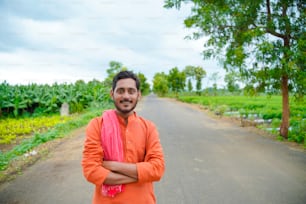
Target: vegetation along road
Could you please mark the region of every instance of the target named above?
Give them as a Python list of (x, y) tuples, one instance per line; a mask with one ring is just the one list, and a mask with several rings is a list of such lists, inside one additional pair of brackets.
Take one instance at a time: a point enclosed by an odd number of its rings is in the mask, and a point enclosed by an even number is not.
[[(268, 203), (273, 204), (306, 204), (306, 155), (304, 150), (295, 149), (284, 143), (276, 141), (233, 123), (212, 118), (196, 107), (166, 99), (161, 99), (151, 95), (143, 99), (140, 103), (138, 109), (139, 114), (155, 122), (158, 127), (166, 159), (166, 171), (162, 180), (155, 184), (155, 188), (158, 204), (201, 204), (205, 203), (212, 204), (235, 204), (239, 203), (258, 204)], [(91, 202), (93, 186), (85, 181), (82, 175), (80, 163), (82, 152), (82, 145), (84, 138), (84, 128), (81, 128), (74, 136), (64, 140), (43, 160), (41, 160), (26, 170), (14, 180), (0, 185), (0, 204), (7, 204), (72, 204), (82, 204)]]

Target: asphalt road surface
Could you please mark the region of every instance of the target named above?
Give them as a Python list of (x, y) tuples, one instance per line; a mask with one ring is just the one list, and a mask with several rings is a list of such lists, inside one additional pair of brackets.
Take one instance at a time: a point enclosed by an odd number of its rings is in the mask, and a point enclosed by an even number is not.
[[(161, 99), (151, 95), (140, 102), (137, 108), (138, 113), (148, 119), (152, 120), (158, 127), (166, 159), (166, 173), (160, 182), (155, 183), (155, 190), (158, 204), (306, 204), (306, 153), (287, 144), (275, 141), (271, 138), (262, 136), (239, 125), (209, 117), (201, 110), (189, 105), (166, 99)], [(83, 176), (80, 165), (84, 138), (84, 127), (76, 132), (74, 137), (65, 140), (52, 151), (47, 158), (39, 161), (34, 165), (28, 168), (14, 180), (0, 186), (0, 204), (90, 204), (94, 186), (86, 181)]]

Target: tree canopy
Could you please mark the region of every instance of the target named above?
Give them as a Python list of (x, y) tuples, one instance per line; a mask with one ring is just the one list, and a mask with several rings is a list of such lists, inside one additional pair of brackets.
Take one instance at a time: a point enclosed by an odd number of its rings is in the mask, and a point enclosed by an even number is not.
[[(123, 65), (121, 62), (115, 61), (110, 61), (109, 63), (109, 67), (106, 71), (108, 75), (104, 82), (107, 87), (111, 87), (112, 85), (112, 81), (115, 75), (121, 71), (128, 70), (128, 68), (124, 66)], [(139, 79), (140, 83), (140, 90), (142, 94), (143, 95), (147, 95), (150, 91), (150, 85), (147, 81), (147, 79), (143, 73), (139, 72), (136, 74)]]
[(163, 96), (168, 93), (169, 89), (168, 86), (167, 75), (163, 72), (159, 73), (157, 73), (154, 75), (153, 82), (153, 92), (161, 96)]
[(147, 81), (147, 79), (143, 73), (139, 72), (137, 75), (140, 81), (140, 90), (142, 94), (143, 95), (147, 95), (150, 91), (150, 85)]
[(283, 111), (282, 122), (279, 134), (287, 138), (289, 125), (289, 91), (293, 92), (297, 96), (301, 98), (305, 95), (306, 73), (305, 67), (306, 61), (305, 55), (306, 51), (306, 35), (305, 31), (306, 27), (306, 13), (305, 0), (215, 0), (165, 0), (165, 7), (170, 8), (174, 7), (180, 9), (183, 3), (191, 3), (191, 15), (186, 18), (184, 22), (187, 28), (192, 28), (196, 30), (189, 38), (192, 39), (198, 39), (204, 36), (208, 36), (208, 40), (204, 43), (203, 59), (212, 58), (216, 58), (223, 62), (224, 68), (228, 71), (238, 71), (243, 78), (245, 83), (249, 85), (251, 84), (255, 87), (263, 87), (271, 92), (281, 90), (283, 101)]
[[(184, 71), (186, 75), (186, 77), (190, 77), (196, 80), (196, 89), (198, 94), (202, 93), (201, 92), (202, 86), (202, 79), (206, 76), (206, 72), (202, 67), (198, 66), (193, 66), (189, 65), (185, 67)], [(188, 83), (188, 87), (190, 86)], [(189, 84), (189, 81), (188, 82)]]
[(170, 70), (167, 78), (170, 89), (172, 91), (176, 94), (181, 91), (184, 90), (186, 83), (186, 76), (185, 72), (182, 71), (182, 72), (176, 67), (175, 67)]
[(109, 69), (108, 67), (106, 71), (108, 75), (107, 77), (104, 81), (104, 83), (107, 85), (105, 86), (111, 87), (112, 85), (112, 81), (114, 76), (121, 71), (126, 70), (127, 70), (127, 68), (123, 66), (121, 62), (115, 61), (110, 61), (109, 64)]

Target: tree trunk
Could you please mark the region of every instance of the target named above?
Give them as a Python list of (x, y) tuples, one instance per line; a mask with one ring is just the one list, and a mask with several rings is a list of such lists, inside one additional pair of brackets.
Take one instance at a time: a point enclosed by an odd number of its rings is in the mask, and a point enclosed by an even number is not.
[(288, 76), (282, 76), (281, 84), (282, 98), (282, 121), (280, 129), (280, 135), (283, 137), (287, 139), (288, 138), (289, 122), (290, 111), (289, 102), (289, 98), (288, 81)]

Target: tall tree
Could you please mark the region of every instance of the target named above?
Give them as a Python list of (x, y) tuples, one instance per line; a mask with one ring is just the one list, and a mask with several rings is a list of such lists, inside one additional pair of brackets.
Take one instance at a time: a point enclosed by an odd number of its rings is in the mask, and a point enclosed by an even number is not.
[(127, 70), (127, 68), (123, 66), (121, 62), (115, 61), (110, 61), (109, 64), (109, 69), (108, 67), (106, 71), (108, 75), (107, 77), (104, 81), (105, 85), (109, 87), (111, 87), (112, 83), (112, 80), (114, 76), (118, 73), (123, 70)]
[(187, 77), (191, 77), (191, 78), (196, 80), (196, 89), (198, 94), (200, 94), (202, 89), (202, 79), (206, 76), (206, 72), (202, 67), (198, 66), (191, 66), (189, 65), (185, 67), (184, 72), (185, 72)]
[(180, 72), (176, 66), (169, 71), (168, 77), (167, 77), (170, 90), (174, 92), (177, 96), (178, 92), (179, 92), (183, 90), (186, 84), (186, 76), (185, 72)]
[(194, 67), (189, 65), (188, 67), (187, 65), (183, 71), (185, 72), (186, 78), (187, 80), (188, 78), (188, 85), (187, 83), (188, 91), (191, 92), (193, 90), (192, 81), (190, 81), (194, 79)]
[(202, 89), (202, 79), (206, 76), (206, 72), (202, 67), (198, 66), (194, 68), (196, 83), (196, 87), (198, 94), (200, 94)]
[(239, 90), (239, 86), (237, 82), (237, 81), (239, 78), (238, 74), (235, 72), (228, 72), (225, 76), (224, 81), (226, 82), (227, 90), (230, 92), (234, 92)]
[(212, 82), (213, 80), (213, 87), (214, 95), (217, 95), (217, 91), (218, 87), (217, 86), (217, 81), (222, 77), (220, 77), (218, 72), (216, 72), (212, 73), (212, 74), (209, 78)]
[(151, 84), (147, 83), (147, 79), (143, 73), (139, 72), (137, 75), (140, 81), (140, 90), (142, 94), (143, 95), (147, 95), (150, 91), (150, 85)]
[(305, 64), (306, 66), (306, 59), (305, 55), (306, 49), (306, 17), (305, 0), (213, 0), (165, 0), (165, 7), (170, 8), (174, 7), (180, 9), (182, 2), (189, 2), (192, 4), (191, 15), (184, 22), (186, 27), (198, 29), (190, 38), (197, 39), (203, 36), (209, 36), (208, 41), (204, 45), (205, 49), (203, 52), (205, 58), (209, 58), (213, 57), (222, 60), (226, 70), (237, 70), (245, 77), (247, 84), (252, 84), (281, 90), (282, 96), (282, 121), (280, 129), (280, 135), (286, 138), (288, 137), (289, 121), (289, 91), (293, 91), (296, 96), (303, 97), (305, 93), (306, 75)]
[(153, 78), (153, 92), (159, 95), (159, 96), (163, 96), (168, 93), (168, 89), (169, 90), (167, 83), (168, 85), (167, 75), (163, 72), (159, 73), (156, 73)]
[(192, 83), (190, 77), (188, 80), (187, 88), (188, 86), (188, 91), (191, 92), (192, 92), (193, 88)]

